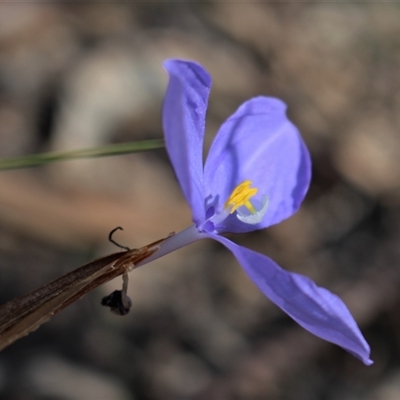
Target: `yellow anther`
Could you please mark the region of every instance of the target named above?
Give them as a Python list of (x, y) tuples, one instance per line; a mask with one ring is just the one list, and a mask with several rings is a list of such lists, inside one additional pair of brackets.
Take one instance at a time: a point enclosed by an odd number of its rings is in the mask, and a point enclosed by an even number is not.
[(258, 188), (250, 188), (252, 181), (246, 180), (241, 183), (235, 187), (225, 204), (225, 208), (231, 207), (230, 214), (231, 214), (237, 209), (242, 206), (245, 206), (253, 215), (257, 212), (249, 200), (252, 197), (258, 192)]

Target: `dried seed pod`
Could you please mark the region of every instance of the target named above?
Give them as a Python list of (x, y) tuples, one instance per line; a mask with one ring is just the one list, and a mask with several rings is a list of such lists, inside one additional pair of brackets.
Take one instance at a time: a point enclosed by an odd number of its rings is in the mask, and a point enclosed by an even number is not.
[(129, 313), (132, 303), (131, 299), (125, 294), (125, 297), (122, 290), (115, 290), (109, 295), (104, 297), (101, 302), (101, 305), (108, 307), (110, 307), (110, 311), (115, 314), (123, 316)]

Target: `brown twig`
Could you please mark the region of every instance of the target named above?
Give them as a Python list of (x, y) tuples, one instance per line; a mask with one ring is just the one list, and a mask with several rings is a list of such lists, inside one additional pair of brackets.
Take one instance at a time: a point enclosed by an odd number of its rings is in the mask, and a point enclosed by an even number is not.
[(76, 269), (39, 288), (28, 294), (15, 299), (0, 307), (0, 351), (22, 337), (37, 329), (40, 325), (47, 321), (55, 314), (82, 297), (90, 291), (120, 275), (125, 274), (133, 269), (136, 264), (150, 256), (158, 249), (158, 245), (167, 238), (164, 238), (141, 248), (122, 252), (114, 253), (98, 259)]

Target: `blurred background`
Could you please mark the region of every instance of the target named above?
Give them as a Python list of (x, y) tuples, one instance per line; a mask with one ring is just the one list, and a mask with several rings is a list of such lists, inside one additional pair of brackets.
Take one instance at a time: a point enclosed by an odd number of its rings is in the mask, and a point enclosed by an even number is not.
[[(273, 257), (284, 268), (304, 274), (341, 296), (355, 317), (372, 348), (373, 366), (367, 367), (341, 349), (316, 338), (295, 324), (256, 289), (229, 252), (216, 243), (201, 241), (131, 273), (129, 292), (133, 305), (130, 314), (119, 318), (100, 305), (101, 298), (122, 285), (119, 278), (97, 289), (0, 354), (0, 398), (8, 400), (31, 399), (242, 400), (399, 400), (400, 392), (400, 4), (184, 2), (110, 3), (0, 3), (0, 158), (50, 151), (71, 150), (121, 142), (162, 137), (161, 110), (167, 79), (161, 64), (165, 58), (178, 57), (200, 61), (214, 77), (207, 119), (207, 149), (222, 122), (246, 99), (261, 94), (279, 97), (287, 103), (290, 117), (300, 129), (314, 160), (312, 187), (301, 209), (294, 217), (265, 231), (230, 237), (236, 242)], [(188, 226), (192, 220), (164, 149), (146, 153), (66, 162), (40, 168), (0, 172), (0, 299), (2, 304), (98, 257), (118, 250), (106, 240), (109, 232), (118, 225), (125, 227), (113, 237), (130, 248), (142, 246)]]

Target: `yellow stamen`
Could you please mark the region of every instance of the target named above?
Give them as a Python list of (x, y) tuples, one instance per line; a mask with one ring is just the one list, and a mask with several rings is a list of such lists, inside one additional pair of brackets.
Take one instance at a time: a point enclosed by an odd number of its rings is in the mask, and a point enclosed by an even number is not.
[(230, 213), (231, 214), (237, 209), (242, 206), (245, 206), (253, 215), (257, 212), (249, 200), (252, 197), (258, 192), (258, 188), (250, 188), (252, 181), (246, 180), (241, 183), (235, 187), (225, 204), (225, 208), (231, 206)]

